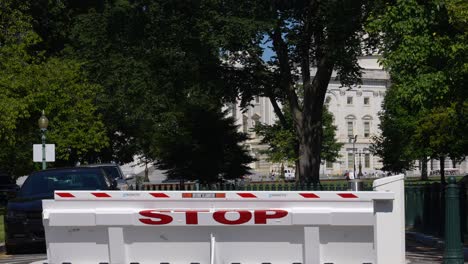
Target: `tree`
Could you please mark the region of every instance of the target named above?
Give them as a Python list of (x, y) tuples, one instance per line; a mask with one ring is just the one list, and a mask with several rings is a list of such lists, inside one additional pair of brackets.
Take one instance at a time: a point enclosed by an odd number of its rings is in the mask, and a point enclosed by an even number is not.
[(80, 69), (81, 65), (77, 61), (50, 57), (46, 59), (40, 51), (35, 50), (35, 45), (41, 43), (41, 39), (33, 30), (30, 22), (31, 18), (27, 14), (27, 5), (17, 4), (13, 1), (5, 1), (0, 4), (0, 27), (2, 31), (0, 38), (0, 83), (2, 92), (0, 96), (0, 114), (3, 118), (0, 122), (0, 168), (14, 175), (19, 176), (29, 173), (33, 169), (32, 156), (32, 143), (40, 143), (40, 133), (36, 123), (43, 108), (50, 121), (47, 136), (48, 142), (56, 144), (56, 165), (71, 164), (84, 157), (89, 150), (98, 151), (108, 144), (103, 124), (99, 116), (95, 114), (96, 108), (94, 104), (95, 94), (99, 92), (100, 87), (88, 82)]
[[(399, 153), (398, 159), (408, 160), (416, 156), (408, 153), (408, 148), (412, 148), (415, 154), (424, 160), (428, 157), (440, 159), (441, 165), (441, 180), (445, 182), (443, 169), (445, 157), (451, 157), (458, 161), (467, 154), (467, 139), (465, 131), (466, 109), (468, 94), (465, 88), (467, 84), (467, 63), (468, 49), (466, 27), (466, 19), (462, 14), (467, 12), (467, 4), (460, 5), (460, 9), (454, 8), (458, 1), (427, 1), (423, 3), (414, 0), (410, 1), (395, 1), (387, 4), (382, 13), (377, 12), (371, 19), (370, 29), (380, 40), (379, 48), (383, 55), (383, 65), (390, 73), (393, 85), (390, 91), (392, 93), (391, 102), (385, 104), (382, 122), (383, 138), (377, 144), (382, 156), (391, 156), (390, 152)], [(405, 140), (408, 144), (393, 145), (389, 144), (382, 144), (399, 133), (406, 136)], [(403, 120), (403, 125), (384, 125), (387, 119)], [(385, 131), (390, 128), (393, 132)]]
[(383, 165), (382, 170), (398, 173), (402, 173), (413, 168), (414, 160), (428, 155), (424, 153), (418, 155), (418, 152), (424, 150), (422, 145), (416, 147), (412, 136), (415, 132), (414, 130), (416, 123), (416, 117), (408, 114), (407, 109), (398, 102), (398, 87), (391, 87), (387, 92), (384, 100), (382, 113), (380, 113), (380, 122), (379, 127), (382, 132), (380, 135), (374, 137), (370, 149), (373, 154), (381, 157)]
[[(252, 161), (240, 147), (235, 147), (245, 136), (233, 133), (231, 125), (219, 112), (223, 105), (223, 94), (226, 89), (220, 73), (221, 65), (218, 46), (214, 45), (213, 38), (217, 38), (207, 25), (210, 19), (209, 13), (213, 9), (206, 6), (210, 1), (193, 2), (155, 1), (101, 1), (99, 6), (92, 4), (75, 6), (70, 3), (65, 7), (52, 6), (47, 10), (36, 9), (35, 15), (43, 18), (45, 13), (52, 14), (51, 23), (35, 25), (45, 34), (50, 52), (69, 58), (82, 61), (89, 79), (101, 85), (104, 91), (97, 96), (98, 113), (102, 114), (112, 144), (94, 155), (103, 161), (116, 160), (122, 163), (132, 159), (135, 154), (157, 163), (159, 167), (168, 169), (170, 177), (184, 176), (190, 179), (197, 176), (206, 181), (214, 181), (219, 175), (229, 178), (246, 174), (246, 164)], [(213, 129), (228, 141), (215, 147), (201, 132), (216, 138), (209, 131)], [(72, 15), (63, 18), (57, 10), (62, 9)], [(203, 150), (212, 150), (216, 156), (199, 154)], [(211, 118), (212, 123), (205, 122), (203, 115)], [(69, 33), (54, 32), (58, 28)], [(230, 151), (220, 152), (222, 146)], [(70, 24), (63, 27), (62, 22)], [(194, 170), (189, 174), (187, 168)]]
[(154, 143), (149, 151), (150, 155), (157, 158), (157, 167), (166, 171), (169, 178), (191, 180), (199, 180), (203, 183), (212, 183), (224, 179), (235, 179), (250, 174), (249, 169), (246, 165), (254, 160), (248, 153), (248, 151), (240, 144), (247, 139), (246, 134), (239, 133), (233, 119), (225, 117), (225, 113), (218, 109), (210, 109), (210, 106), (196, 105), (189, 105), (179, 108), (178, 114), (171, 113), (164, 123), (160, 123), (152, 130)]
[[(298, 161), (299, 147), (298, 141), (294, 129), (292, 117), (287, 108), (283, 110), (288, 127), (283, 127), (279, 120), (272, 125), (259, 124), (253, 129), (257, 134), (262, 137), (261, 142), (262, 144), (266, 144), (270, 147), (263, 153), (268, 155), (270, 161), (281, 163), (295, 163)], [(339, 151), (343, 144), (336, 142), (335, 134), (337, 127), (333, 125), (333, 116), (324, 106), (323, 121), (323, 126), (322, 130), (323, 136), (323, 140), (321, 154), (322, 159), (333, 163), (339, 156)]]
[[(371, 7), (370, 1), (341, 1), (252, 1), (233, 4), (226, 8), (228, 11), (219, 19), (235, 30), (238, 37), (225, 46), (227, 72), (225, 77), (234, 87), (234, 94), (241, 94), (244, 105), (248, 104), (254, 95), (262, 95), (269, 98), (281, 123), (286, 125), (286, 119), (277, 102), (288, 105), (299, 146), (299, 164), (298, 169), (300, 181), (319, 182), (319, 170), (321, 158), (323, 105), (328, 84), (335, 70), (337, 77), (344, 86), (349, 86), (359, 82), (360, 69), (357, 63), (358, 56), (362, 55), (363, 24)], [(269, 43), (275, 54), (267, 64), (261, 58), (264, 50), (264, 43)], [(299, 100), (298, 93), (303, 94), (303, 100)]]

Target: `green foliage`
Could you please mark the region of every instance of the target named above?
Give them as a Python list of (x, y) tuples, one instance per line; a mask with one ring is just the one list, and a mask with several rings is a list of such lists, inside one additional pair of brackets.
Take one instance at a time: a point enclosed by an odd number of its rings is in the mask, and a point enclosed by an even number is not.
[(454, 102), (451, 106), (445, 107), (437, 107), (428, 111), (425, 115), (418, 119), (415, 131), (415, 138), (418, 143), (427, 143), (429, 148), (432, 152), (442, 156), (449, 156), (452, 160), (461, 161), (467, 153), (468, 141), (466, 134), (468, 126), (467, 120), (468, 112), (468, 101), (466, 101), (461, 109), (456, 109), (457, 106)]
[[(269, 146), (268, 150), (263, 151), (263, 153), (268, 155), (270, 161), (277, 163), (287, 162), (288, 163), (295, 163), (298, 159), (299, 145), (296, 132), (294, 129), (292, 116), (286, 107), (284, 110), (287, 125), (286, 129), (278, 120), (272, 125), (259, 124), (254, 129), (255, 132), (262, 137), (261, 143)], [(323, 138), (321, 156), (323, 160), (334, 162), (339, 158), (339, 152), (343, 144), (336, 141), (335, 131), (336, 133), (337, 127), (333, 123), (333, 116), (325, 106), (322, 114), (323, 124), (322, 132)]]
[(336, 140), (336, 136), (337, 126), (334, 125), (334, 119), (333, 114), (328, 111), (327, 107), (324, 107), (322, 117), (322, 137), (321, 156), (322, 160), (332, 162), (336, 162), (340, 156), (339, 152), (344, 144), (340, 143)]
[(0, 96), (0, 114), (3, 118), (0, 122), (0, 169), (8, 171), (16, 176), (20, 176), (30, 172), (33, 168), (32, 157), (32, 144), (40, 142), (40, 133), (36, 123), (40, 115), (40, 111), (44, 109), (49, 119), (49, 125), (47, 135), (47, 143), (56, 143), (56, 164), (65, 164), (75, 161), (71, 156), (82, 157), (90, 150), (98, 151), (108, 144), (104, 126), (99, 116), (95, 114), (94, 95), (100, 91), (100, 87), (89, 83), (83, 75), (80, 64), (73, 60), (54, 58), (47, 58), (39, 51), (33, 49), (41, 40), (33, 30), (26, 12), (26, 6), (14, 6), (12, 1), (2, 2), (0, 26), (5, 33), (0, 36), (0, 84), (2, 92)]
[(254, 160), (240, 143), (248, 139), (245, 134), (237, 132), (237, 128), (232, 118), (226, 118), (224, 113), (217, 109), (210, 109), (210, 106), (196, 105), (188, 105), (180, 108), (178, 113), (170, 112), (164, 122), (159, 123), (152, 130), (154, 143), (149, 151), (149, 155), (157, 158), (157, 163), (158, 168), (166, 170), (169, 178), (192, 180), (199, 180), (203, 183), (212, 183), (218, 181), (221, 177), (225, 179), (235, 179), (250, 174), (246, 165)]
[(424, 152), (424, 145), (420, 145), (417, 149), (413, 145), (412, 136), (414, 133), (414, 129), (416, 121), (416, 117), (408, 113), (407, 109), (399, 104), (397, 98), (398, 92), (396, 87), (391, 87), (388, 91), (384, 100), (383, 107), (384, 111), (380, 115), (380, 122), (379, 126), (382, 132), (380, 135), (373, 138), (373, 143), (370, 148), (373, 153), (381, 157), (383, 165), (382, 170), (396, 172), (402, 172), (411, 169), (414, 160), (427, 156)]
[(105, 90), (98, 97), (99, 112), (103, 115), (111, 139), (114, 144), (106, 151), (109, 155), (100, 157), (104, 160), (116, 159), (122, 162), (131, 160), (136, 153), (147, 155), (147, 151), (155, 141), (151, 139), (152, 131), (147, 131), (165, 120), (169, 116), (177, 116), (178, 107), (192, 101), (210, 102), (221, 107), (220, 94), (223, 88), (218, 72), (219, 58), (217, 49), (204, 39), (205, 9), (195, 2), (175, 3), (171, 1), (143, 2), (119, 1), (106, 1), (100, 10), (91, 9), (75, 18), (71, 30), (71, 40), (66, 50), (68, 56), (85, 60), (85, 67), (91, 80), (102, 85)]
[(375, 152), (383, 158), (384, 167), (397, 171), (410, 168), (411, 160), (428, 157), (437, 158), (450, 157), (455, 160), (461, 160), (467, 153), (466, 121), (467, 117), (466, 106), (468, 98), (468, 93), (466, 89), (468, 72), (467, 68), (468, 45), (466, 29), (466, 19), (462, 15), (467, 12), (467, 4), (461, 4), (459, 9), (454, 7), (460, 2), (456, 0), (439, 1), (434, 0), (421, 3), (415, 0), (406, 1), (399, 0), (385, 6), (382, 13), (376, 12), (371, 19), (370, 28), (371, 32), (378, 33), (381, 42), (379, 48), (383, 54), (383, 65), (390, 73), (393, 85), (385, 99), (381, 121), (382, 136), (376, 140)]
[[(231, 120), (225, 119), (221, 113), (223, 95), (226, 90), (224, 82), (221, 78), (221, 64), (218, 43), (223, 40), (211, 29), (213, 1), (191, 2), (155, 1), (102, 1), (102, 5), (79, 4), (80, 8), (69, 4), (65, 9), (72, 14), (68, 28), (69, 37), (65, 39), (60, 38), (61, 34), (48, 34), (49, 46), (52, 53), (57, 46), (65, 46), (60, 55), (81, 61), (89, 79), (103, 87), (97, 98), (98, 113), (102, 115), (112, 144), (102, 151), (93, 154), (102, 161), (116, 160), (122, 163), (132, 160), (135, 154), (141, 155), (147, 160), (157, 162), (161, 168), (167, 169), (170, 177), (214, 181), (219, 176), (234, 178), (247, 174), (246, 167), (252, 160), (239, 145), (245, 139), (244, 135), (235, 133)], [(36, 25), (43, 33), (54, 29), (51, 25), (59, 22), (53, 21), (50, 25)]]
[(292, 125), (292, 119), (290, 115), (285, 115), (286, 119), (288, 122), (288, 127), (284, 128), (282, 124), (277, 121), (272, 125), (260, 124), (256, 125), (254, 129), (255, 133), (261, 137), (261, 143), (269, 145), (267, 150), (262, 150), (261, 153), (267, 155), (269, 161), (276, 163), (281, 163), (285, 162), (294, 164), (298, 158), (298, 141), (294, 129)]

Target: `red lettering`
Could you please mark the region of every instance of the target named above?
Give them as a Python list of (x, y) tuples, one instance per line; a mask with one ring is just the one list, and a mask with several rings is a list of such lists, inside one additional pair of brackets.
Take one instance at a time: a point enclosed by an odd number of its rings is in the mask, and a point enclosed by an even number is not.
[(141, 215), (147, 217), (159, 219), (160, 220), (154, 221), (156, 220), (145, 218), (140, 218), (139, 221), (145, 224), (152, 225), (163, 225), (171, 223), (173, 220), (174, 219), (170, 216), (165, 214), (157, 213), (159, 211), (149, 210), (145, 210), (138, 213)]
[[(212, 216), (215, 221), (221, 224), (228, 225), (240, 225), (249, 222), (254, 215), (254, 224), (267, 224), (268, 219), (279, 219), (287, 216), (289, 211), (283, 210), (256, 210), (252, 213), (247, 210), (222, 210), (213, 212)], [(173, 222), (173, 216), (170, 215), (171, 211), (167, 210), (144, 210), (139, 212), (140, 215), (148, 218), (139, 218), (139, 221), (148, 225), (165, 225)], [(185, 220), (187, 225), (199, 225), (198, 212), (210, 212), (207, 210), (180, 210), (172, 212), (178, 212), (185, 213)], [(226, 218), (226, 214), (231, 212), (232, 213), (238, 213), (238, 218), (234, 220), (230, 220)]]
[[(236, 225), (243, 224), (247, 222), (252, 218), (252, 214), (248, 211), (241, 211), (236, 210), (230, 211), (224, 210), (222, 211), (218, 211), (214, 212), (213, 217), (217, 222), (228, 225)], [(228, 213), (229, 212), (235, 212), (239, 213), (239, 218), (236, 220), (230, 220), (226, 219), (226, 213)]]
[(288, 212), (284, 210), (255, 210), (254, 214), (255, 218), (255, 224), (265, 224), (267, 223), (267, 219), (273, 219), (282, 218), (288, 215)]
[(197, 225), (198, 223), (198, 212), (196, 211), (186, 211), (186, 224), (191, 225)]

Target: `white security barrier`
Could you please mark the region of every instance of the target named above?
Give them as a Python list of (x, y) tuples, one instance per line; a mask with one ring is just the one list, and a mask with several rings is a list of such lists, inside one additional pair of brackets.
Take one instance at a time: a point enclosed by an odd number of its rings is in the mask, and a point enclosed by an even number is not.
[(394, 176), (374, 181), (374, 192), (258, 191), (254, 192), (238, 191), (158, 191), (108, 191), (55, 191), (55, 200), (43, 200), (43, 214), (49, 264), (86, 264), (90, 263), (135, 264), (217, 264), (252, 263), (291, 264), (295, 263), (310, 264), (358, 264), (369, 263), (388, 264), (405, 263), (404, 239), (404, 199), (403, 176)]

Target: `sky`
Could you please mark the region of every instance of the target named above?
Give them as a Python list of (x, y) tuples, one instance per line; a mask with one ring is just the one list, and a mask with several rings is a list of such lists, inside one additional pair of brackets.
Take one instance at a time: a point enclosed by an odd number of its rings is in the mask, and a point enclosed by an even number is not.
[(272, 58), (271, 57), (276, 55), (274, 51), (270, 48), (272, 45), (271, 39), (270, 41), (266, 35), (263, 40), (264, 44), (261, 46), (265, 49), (264, 50), (262, 58), (264, 61), (268, 61)]

